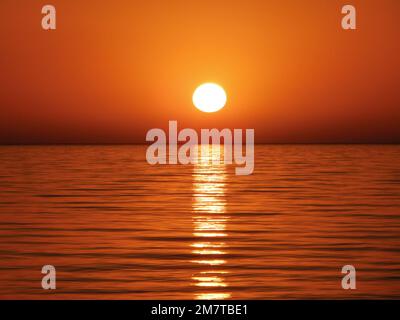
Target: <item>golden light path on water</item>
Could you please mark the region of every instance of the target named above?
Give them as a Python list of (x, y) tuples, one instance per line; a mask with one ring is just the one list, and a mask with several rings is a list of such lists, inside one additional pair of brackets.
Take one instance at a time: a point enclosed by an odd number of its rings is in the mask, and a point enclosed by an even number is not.
[(199, 161), (194, 165), (193, 180), (193, 234), (197, 240), (191, 244), (194, 259), (190, 262), (204, 266), (204, 270), (192, 276), (193, 284), (198, 287), (205, 290), (195, 294), (195, 299), (209, 300), (212, 299), (226, 299), (232, 296), (227, 290), (228, 285), (225, 280), (224, 275), (228, 273), (223, 267), (226, 263), (224, 256), (226, 254), (227, 246), (225, 240), (228, 236), (226, 229), (229, 218), (226, 214), (226, 202), (225, 198), (226, 180), (226, 168), (222, 161), (217, 162), (216, 159), (220, 159), (221, 148), (217, 146), (210, 146), (206, 148), (202, 148)]

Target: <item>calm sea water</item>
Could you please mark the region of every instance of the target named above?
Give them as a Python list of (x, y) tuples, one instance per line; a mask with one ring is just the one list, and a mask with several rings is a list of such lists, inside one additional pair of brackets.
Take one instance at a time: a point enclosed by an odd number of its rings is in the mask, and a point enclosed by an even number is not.
[[(279, 146), (257, 145), (255, 151), (255, 173), (250, 176), (234, 176), (234, 166), (213, 164), (150, 166), (145, 160), (145, 146), (66, 146), (0, 147), (0, 298), (57, 299), (105, 298), (144, 299), (214, 299), (327, 298), (400, 298), (400, 146)], [(57, 268), (57, 290), (50, 292), (41, 289), (41, 267), (50, 264)], [(341, 285), (341, 267), (349, 263), (357, 268), (357, 290), (342, 290)]]

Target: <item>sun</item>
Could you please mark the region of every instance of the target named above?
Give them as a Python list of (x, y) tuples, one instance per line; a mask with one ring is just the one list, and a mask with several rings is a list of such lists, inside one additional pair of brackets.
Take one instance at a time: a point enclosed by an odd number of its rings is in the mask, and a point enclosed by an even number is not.
[(226, 103), (227, 99), (226, 93), (222, 87), (214, 83), (204, 83), (197, 88), (194, 93), (192, 98), (194, 106), (198, 109), (204, 112), (210, 113), (218, 111), (224, 107)]

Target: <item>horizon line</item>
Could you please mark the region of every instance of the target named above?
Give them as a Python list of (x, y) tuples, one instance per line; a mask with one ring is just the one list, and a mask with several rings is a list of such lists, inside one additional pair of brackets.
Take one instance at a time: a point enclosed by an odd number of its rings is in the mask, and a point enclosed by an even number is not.
[[(114, 146), (145, 145), (151, 145), (151, 143), (0, 143), (0, 147), (13, 146)], [(322, 142), (281, 142), (273, 143), (263, 142), (261, 143), (254, 143), (254, 145), (400, 145), (400, 142), (383, 142), (379, 143), (375, 142)], [(183, 145), (186, 143), (179, 143), (178, 145)], [(219, 144), (224, 146), (224, 143)], [(197, 144), (201, 146), (201, 143)], [(209, 145), (215, 145), (210, 143)]]

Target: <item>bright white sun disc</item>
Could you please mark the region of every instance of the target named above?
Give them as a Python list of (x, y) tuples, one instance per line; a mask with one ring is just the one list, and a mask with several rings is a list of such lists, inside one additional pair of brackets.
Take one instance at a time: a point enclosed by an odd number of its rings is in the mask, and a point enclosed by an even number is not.
[(227, 99), (226, 93), (222, 87), (216, 84), (212, 83), (206, 83), (199, 86), (195, 91), (193, 95), (193, 103), (197, 109), (201, 110), (201, 111), (210, 113), (215, 112), (221, 109), (225, 106)]

